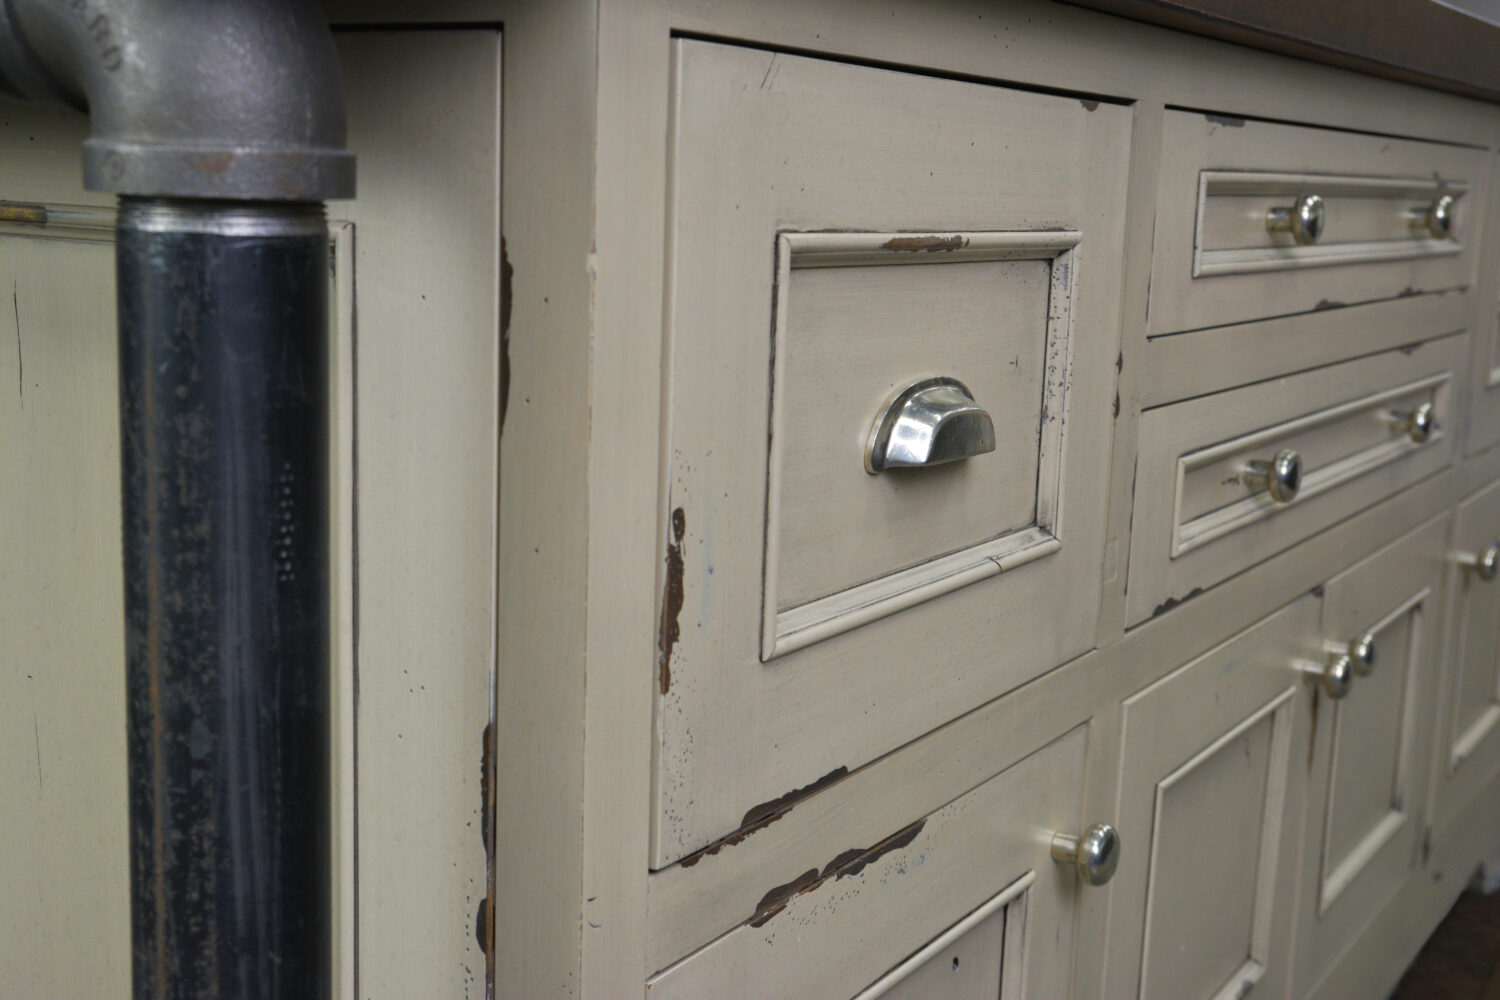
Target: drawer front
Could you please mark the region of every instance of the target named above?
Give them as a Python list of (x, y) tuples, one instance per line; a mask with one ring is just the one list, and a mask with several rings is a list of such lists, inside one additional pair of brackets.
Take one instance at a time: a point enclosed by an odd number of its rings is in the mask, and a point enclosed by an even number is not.
[[(1467, 148), (1170, 110), (1165, 121), (1148, 330), (1154, 336), (1466, 285), (1472, 280), (1485, 182), (1483, 152)], [(1322, 224), (1285, 229), (1302, 208)]]
[(864, 1000), (916, 997), (967, 1000), (1071, 996), (1075, 905), (1081, 889), (1074, 869), (1050, 859), (1050, 831), (1072, 832), (1079, 826), (1086, 732), (1077, 728), (942, 808), (867, 849), (849, 851), (769, 892), (756, 913), (743, 924), (650, 980), (646, 990), (652, 1000), (711, 998), (857, 997)]
[(1365, 655), (1344, 698), (1331, 700), (1315, 688), (1312, 693), (1314, 719), (1298, 896), (1298, 933), (1293, 996), (1310, 995), (1416, 865), (1421, 836), (1441, 634), (1440, 596), (1450, 521), (1444, 516), (1409, 534), (1330, 580), (1325, 588), (1323, 634), (1330, 657), (1373, 651), (1373, 664)]
[[(1141, 417), (1128, 603), (1129, 622), (1134, 625), (1447, 465), (1452, 459), (1453, 436), (1447, 431), (1456, 395), (1454, 380), (1467, 341), (1452, 335), (1415, 347), (1150, 410)], [(1280, 460), (1287, 462), (1279, 488), (1264, 478)]]
[(778, 808), (810, 784), (865, 763), (1090, 648), (1095, 634), (1113, 384), (1118, 346), (1118, 284), (1130, 118), (1125, 108), (696, 41), (676, 42), (667, 400), (653, 867), (666, 866)]
[(1109, 899), (1111, 933), (1104, 968), (1104, 996), (1178, 1000), (1285, 995), (1297, 823), (1304, 792), (1304, 757), (1308, 728), (1306, 684), (1296, 666), (1317, 656), (1319, 600), (1308, 596), (1124, 701), (1118, 827), (1125, 850)]
[(1438, 720), (1435, 826), (1441, 826), (1480, 789), (1500, 763), (1500, 580), (1458, 561), (1462, 556), (1481, 556), (1492, 546), (1500, 546), (1500, 483), (1492, 484), (1460, 503), (1456, 514), (1449, 565), (1450, 606), (1451, 612), (1442, 699)]

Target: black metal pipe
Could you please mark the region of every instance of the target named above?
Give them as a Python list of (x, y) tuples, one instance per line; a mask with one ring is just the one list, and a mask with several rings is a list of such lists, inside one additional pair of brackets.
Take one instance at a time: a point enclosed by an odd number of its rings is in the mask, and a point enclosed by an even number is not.
[(330, 993), (328, 456), (327, 339), (328, 244), (321, 205), (123, 199), (119, 216), (117, 254), (127, 642), (133, 961), (136, 998), (324, 998)]

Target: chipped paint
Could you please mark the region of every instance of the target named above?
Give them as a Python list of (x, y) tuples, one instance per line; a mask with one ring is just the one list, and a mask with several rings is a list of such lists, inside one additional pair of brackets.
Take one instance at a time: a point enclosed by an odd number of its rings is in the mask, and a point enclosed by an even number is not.
[(673, 542), (668, 543), (666, 558), (666, 578), (663, 590), (662, 608), (658, 639), (659, 691), (664, 696), (670, 690), (671, 676), (670, 663), (673, 649), (680, 636), (679, 618), (684, 602), (684, 596), (682, 543), (685, 536), (685, 513), (682, 507), (676, 507), (671, 516)]
[(495, 761), (495, 730), (493, 719), (485, 725), (482, 736), (481, 777), (481, 831), (486, 857), (486, 894), (480, 901), (475, 920), (476, 938), (485, 955), (486, 963), (486, 998), (493, 998), (495, 991), (496, 830), (494, 821), (495, 811), (494, 790), (496, 786)]
[(1319, 688), (1314, 687), (1312, 704), (1310, 711), (1309, 742), (1307, 758), (1307, 770), (1310, 774), (1313, 768), (1318, 727), (1319, 711), (1321, 700)]
[(1190, 600), (1204, 592), (1204, 587), (1195, 587), (1182, 597), (1171, 597), (1156, 606), (1150, 617), (1154, 618)]
[(683, 868), (693, 867), (705, 857), (717, 855), (723, 848), (737, 845), (752, 835), (782, 818), (800, 801), (849, 774), (848, 769), (841, 766), (813, 783), (794, 790), (778, 798), (752, 808), (746, 813), (741, 825), (736, 831), (685, 857), (679, 863)]
[(969, 244), (969, 238), (956, 234), (950, 236), (930, 235), (902, 237), (894, 237), (882, 244), (882, 249), (901, 252), (949, 252), (962, 249)]
[(849, 774), (847, 766), (840, 766), (812, 783), (792, 790), (777, 798), (753, 807), (747, 811), (741, 823), (742, 828), (758, 823), (774, 814), (783, 814), (800, 800), (826, 788)]
[(848, 849), (836, 856), (820, 871), (816, 868), (809, 869), (790, 881), (771, 888), (762, 898), (748, 921), (749, 926), (758, 928), (782, 911), (794, 898), (814, 891), (831, 878), (835, 880), (858, 875), (868, 866), (888, 854), (906, 847), (913, 843), (924, 828), (926, 820), (922, 819), (869, 847)]
[(513, 268), (509, 260), (505, 240), (502, 235), (501, 242), (500, 294), (500, 363), (499, 386), (499, 433), (503, 436), (508, 404), (511, 375), (509, 353), (510, 327), (513, 296), (512, 288)]
[(1226, 127), (1239, 128), (1244, 127), (1246, 123), (1246, 119), (1235, 116), (1215, 114), (1210, 113), (1204, 115), (1207, 122), (1211, 124)]

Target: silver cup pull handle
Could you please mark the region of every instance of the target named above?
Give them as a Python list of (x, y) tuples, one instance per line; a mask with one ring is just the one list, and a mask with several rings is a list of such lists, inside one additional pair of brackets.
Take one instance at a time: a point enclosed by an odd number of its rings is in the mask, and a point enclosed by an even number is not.
[(964, 383), (952, 377), (930, 377), (911, 382), (892, 395), (877, 415), (870, 430), (864, 460), (866, 471), (872, 474), (895, 468), (920, 468), (958, 461), (995, 450), (995, 434), (991, 416), (976, 402)]

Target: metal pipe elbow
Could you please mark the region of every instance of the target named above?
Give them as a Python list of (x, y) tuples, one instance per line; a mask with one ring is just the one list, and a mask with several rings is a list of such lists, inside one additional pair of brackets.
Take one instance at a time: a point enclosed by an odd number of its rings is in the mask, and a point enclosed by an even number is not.
[(317, 201), (354, 196), (354, 156), (347, 150), (342, 78), (330, 33), (317, 0), (0, 0), (0, 93), (17, 98), (69, 105), (90, 114), (91, 135), (84, 145), (84, 183), (90, 189), (134, 196), (271, 201)]

